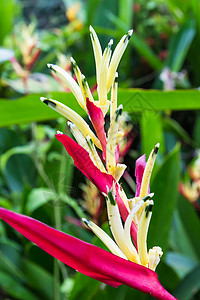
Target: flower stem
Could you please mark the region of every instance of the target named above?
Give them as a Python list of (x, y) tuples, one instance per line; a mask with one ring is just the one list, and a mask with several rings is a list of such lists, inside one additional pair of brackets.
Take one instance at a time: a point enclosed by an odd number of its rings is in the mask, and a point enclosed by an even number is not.
[(60, 296), (59, 285), (60, 285), (59, 278), (59, 267), (58, 260), (56, 259), (54, 259), (54, 300), (60, 300)]

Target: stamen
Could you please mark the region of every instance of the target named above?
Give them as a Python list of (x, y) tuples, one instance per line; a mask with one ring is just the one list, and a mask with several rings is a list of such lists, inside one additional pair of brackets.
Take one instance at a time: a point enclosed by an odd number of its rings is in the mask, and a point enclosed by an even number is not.
[(108, 217), (110, 228), (114, 238), (116, 242), (121, 250), (129, 260), (137, 263), (140, 264), (140, 262), (138, 254), (135, 248), (130, 240), (127, 241), (124, 234), (124, 230), (122, 224), (121, 218), (118, 207), (113, 195), (114, 193), (115, 195), (114, 188), (113, 186), (112, 191), (108, 191), (106, 198)]
[(112, 253), (122, 258), (127, 260), (127, 258), (117, 245), (110, 237), (109, 235), (98, 226), (94, 223), (93, 222), (88, 220), (84, 218), (82, 218), (83, 221), (94, 233), (107, 247)]
[(100, 43), (95, 31), (94, 30), (92, 26), (90, 24), (90, 29), (89, 27), (91, 39), (94, 53), (96, 68), (96, 72), (97, 84), (99, 84), (99, 71), (102, 59), (102, 51)]
[(113, 43), (113, 40), (109, 40), (111, 41), (108, 44), (108, 45), (104, 51), (102, 58), (101, 64), (99, 70), (99, 79), (98, 88), (99, 100), (101, 105), (105, 105), (107, 101), (107, 91), (106, 87), (107, 79), (108, 67), (111, 55), (111, 47)]
[(92, 141), (90, 137), (91, 136), (87, 136), (86, 140), (87, 139), (88, 146), (92, 154), (95, 161), (96, 165), (102, 172), (106, 173), (106, 171), (101, 159), (100, 158)]
[(70, 59), (72, 64), (73, 70), (75, 74), (79, 85), (81, 89), (82, 93), (84, 97), (85, 102), (86, 101), (86, 97), (82, 82), (82, 75), (81, 71), (78, 66), (75, 60), (71, 57)]
[(144, 202), (141, 198), (133, 207), (128, 216), (125, 222), (124, 229), (125, 238), (131, 242), (130, 231), (131, 225), (134, 217), (139, 210), (142, 206), (144, 203)]
[(102, 150), (101, 144), (100, 143), (98, 139), (91, 130), (89, 126), (80, 115), (79, 115), (74, 111), (67, 106), (57, 101), (52, 99), (46, 98), (41, 97), (40, 100), (56, 111), (58, 112), (68, 119), (77, 126), (84, 136), (87, 137), (87, 135), (89, 135), (96, 146), (97, 147)]
[(57, 134), (63, 134), (63, 132), (62, 132), (58, 130), (57, 129)]
[(139, 197), (134, 197), (136, 198), (132, 198), (128, 199), (128, 201), (129, 209), (132, 210), (133, 209), (135, 205), (140, 199)]
[(121, 187), (119, 187), (118, 191), (120, 196), (123, 201), (125, 205), (128, 210), (129, 211), (130, 211), (129, 204), (129, 202), (127, 201), (129, 201), (123, 188)]
[(108, 172), (114, 176), (114, 174), (116, 167), (115, 150), (116, 152), (116, 142), (120, 118), (119, 117), (121, 116), (123, 107), (121, 104), (117, 110), (116, 110), (112, 119), (111, 122), (108, 132), (107, 144), (106, 149), (106, 163)]
[(93, 160), (93, 156), (88, 146), (87, 142), (85, 138), (81, 132), (77, 127), (77, 126), (69, 121), (67, 123), (69, 127), (71, 132), (78, 143), (80, 145), (89, 153), (90, 157), (93, 161), (95, 164), (94, 158)]
[(150, 179), (153, 168), (156, 158), (159, 148), (160, 144), (158, 143), (151, 152), (148, 159), (144, 172), (143, 176), (142, 181), (140, 192), (140, 193), (139, 197), (142, 198), (146, 195), (148, 194), (149, 185), (150, 183)]
[(147, 251), (147, 234), (150, 221), (152, 213), (152, 208), (154, 203), (153, 200), (147, 200), (146, 202), (147, 204), (144, 210), (143, 211), (141, 218), (139, 222), (138, 232), (137, 237), (138, 251), (141, 262), (143, 266), (147, 266), (149, 259)]
[(110, 88), (113, 83), (115, 75), (117, 69), (122, 56), (128, 44), (130, 38), (133, 32), (133, 30), (129, 30), (127, 34), (123, 36), (117, 45), (113, 53), (109, 68), (107, 82), (107, 92), (109, 92)]
[(85, 100), (82, 94), (81, 89), (76, 82), (65, 70), (60, 67), (56, 65), (51, 64), (47, 64), (48, 68), (52, 71), (54, 71), (59, 78), (67, 85), (76, 98), (80, 106), (87, 112), (86, 106), (85, 104)]
[(127, 167), (125, 164), (117, 164), (115, 171), (115, 180), (118, 182), (123, 175), (125, 170)]
[(110, 120), (112, 120), (115, 110), (116, 112), (117, 106), (117, 97), (118, 81), (118, 74), (116, 71), (115, 78), (115, 79), (112, 85), (111, 94), (111, 99), (110, 114)]
[(94, 98), (93, 97), (87, 81), (84, 75), (82, 74), (81, 80), (82, 80), (83, 91), (85, 98), (90, 98), (88, 99), (92, 102), (94, 102)]
[(163, 254), (162, 249), (160, 247), (156, 246), (154, 247), (153, 248), (149, 250), (149, 265), (148, 267), (154, 271), (155, 271), (156, 268), (160, 261), (160, 259)]
[(117, 133), (116, 144), (120, 144), (119, 143), (123, 137), (124, 136), (124, 132), (122, 131), (118, 131)]

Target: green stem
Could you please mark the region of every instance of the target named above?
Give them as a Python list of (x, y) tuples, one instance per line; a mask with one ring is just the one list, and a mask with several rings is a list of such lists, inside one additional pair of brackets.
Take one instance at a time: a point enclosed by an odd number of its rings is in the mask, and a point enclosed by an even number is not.
[(44, 169), (42, 164), (38, 158), (37, 152), (38, 146), (39, 148), (38, 142), (36, 138), (37, 123), (36, 122), (32, 122), (31, 127), (32, 137), (35, 147), (34, 146), (33, 156), (34, 162), (39, 174), (43, 180), (47, 187), (55, 191), (54, 187), (53, 187), (52, 183), (49, 179), (49, 178), (46, 173)]
[(60, 300), (60, 292), (59, 287), (60, 283), (59, 278), (59, 269), (58, 260), (56, 259), (54, 259), (54, 300)]

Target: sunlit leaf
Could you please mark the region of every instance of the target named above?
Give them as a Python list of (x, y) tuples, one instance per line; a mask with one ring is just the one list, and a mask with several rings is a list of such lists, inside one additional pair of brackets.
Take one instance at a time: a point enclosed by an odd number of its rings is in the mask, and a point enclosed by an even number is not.
[(173, 150), (167, 157), (156, 173), (151, 184), (151, 191), (155, 193), (154, 200), (155, 205), (154, 205), (151, 223), (150, 222), (149, 236), (148, 234), (149, 247), (155, 246), (160, 246), (163, 250), (165, 252), (168, 245), (168, 238), (170, 230), (172, 223), (172, 218), (176, 203), (178, 191), (178, 185), (179, 181), (180, 171), (179, 144)]
[[(154, 90), (128, 89), (119, 89), (118, 96), (119, 102), (123, 104), (124, 110), (133, 115), (137, 112), (151, 111), (178, 110), (196, 110), (200, 109), (200, 100), (199, 102), (200, 91), (196, 90), (180, 90), (165, 92)], [(0, 112), (1, 110), (0, 127), (16, 124), (30, 123), (28, 122), (51, 120), (60, 117), (60, 115), (47, 107), (39, 100), (41, 96), (44, 96), (44, 92), (40, 94), (35, 94), (23, 97), (16, 100), (10, 100), (0, 99)], [(81, 109), (71, 93), (53, 92), (47, 95), (52, 98), (55, 99), (69, 106), (82, 116), (85, 116), (85, 111)]]

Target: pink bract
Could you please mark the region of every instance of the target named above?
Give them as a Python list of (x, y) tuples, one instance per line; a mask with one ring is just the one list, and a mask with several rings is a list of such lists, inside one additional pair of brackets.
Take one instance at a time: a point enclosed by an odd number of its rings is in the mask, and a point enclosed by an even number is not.
[[(75, 166), (94, 184), (101, 193), (107, 194), (107, 187), (111, 189), (114, 181), (116, 184), (116, 201), (118, 205), (120, 213), (124, 221), (125, 221), (129, 213), (129, 212), (119, 194), (119, 185), (116, 183), (114, 178), (110, 175), (106, 173), (101, 172), (93, 163), (90, 158), (88, 152), (81, 146), (65, 134), (57, 134), (56, 137), (63, 145), (67, 151), (69, 155), (73, 158)], [(137, 229), (134, 223), (132, 221), (131, 230), (131, 234), (135, 245), (137, 248)]]

